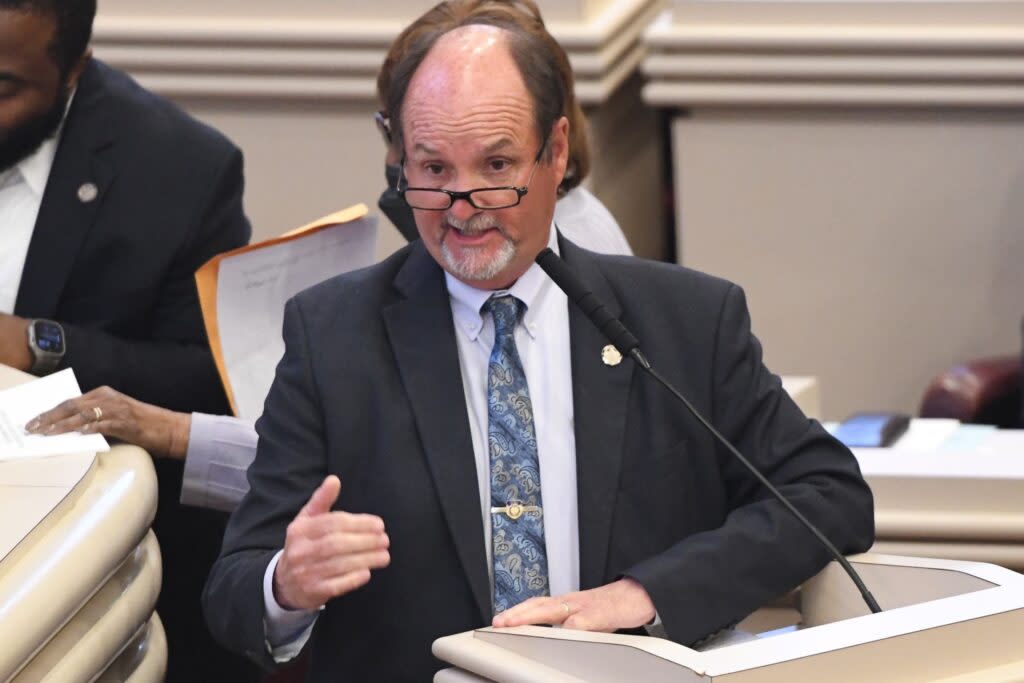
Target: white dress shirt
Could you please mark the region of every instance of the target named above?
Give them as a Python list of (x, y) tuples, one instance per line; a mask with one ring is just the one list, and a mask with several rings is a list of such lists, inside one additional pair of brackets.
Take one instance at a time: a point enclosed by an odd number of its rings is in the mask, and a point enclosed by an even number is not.
[(54, 136), (44, 142), (36, 152), (5, 172), (0, 172), (0, 313), (13, 313), (26, 257), (58, 145), (59, 136)]
[[(493, 590), (493, 568), (491, 564), (490, 457), (487, 448), (488, 419), (487, 400), (487, 370), (494, 337), (493, 318), (481, 315), (480, 308), (489, 297), (509, 293), (523, 301), (528, 308), (516, 329), (515, 337), (530, 392), (536, 430), (550, 590), (553, 596), (579, 589), (579, 552), (575, 441), (573, 415), (568, 299), (535, 263), (508, 291), (478, 290), (446, 274), (475, 459), (489, 571)], [(318, 612), (314, 610), (283, 610), (273, 597), (272, 579), (281, 551), (271, 561), (264, 578), (265, 622), (268, 648), (276, 661), (286, 661), (297, 655), (307, 641)], [(549, 246), (558, 252), (556, 230), (550, 229)]]

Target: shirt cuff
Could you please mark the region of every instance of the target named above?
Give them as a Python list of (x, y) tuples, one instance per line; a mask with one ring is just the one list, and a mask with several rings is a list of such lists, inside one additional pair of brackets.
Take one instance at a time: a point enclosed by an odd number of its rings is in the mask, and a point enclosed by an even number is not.
[(209, 434), (212, 416), (200, 413), (192, 413), (190, 422), (189, 437), (184, 464), (180, 502), (185, 505), (204, 506), (206, 501), (204, 482), (208, 480), (208, 468), (210, 459)]
[(283, 550), (276, 553), (269, 564), (263, 582), (265, 639), (267, 650), (276, 662), (281, 663), (289, 661), (298, 655), (308, 640), (320, 610), (288, 610), (278, 604), (273, 593), (273, 576)]
[(257, 441), (256, 433), (251, 424), (234, 417), (192, 413), (182, 481), (180, 502), (185, 505), (204, 507), (231, 512), (248, 490), (247, 469), (254, 459)]
[(666, 632), (659, 614), (656, 612), (653, 621), (643, 626), (648, 636), (660, 638), (667, 638)]

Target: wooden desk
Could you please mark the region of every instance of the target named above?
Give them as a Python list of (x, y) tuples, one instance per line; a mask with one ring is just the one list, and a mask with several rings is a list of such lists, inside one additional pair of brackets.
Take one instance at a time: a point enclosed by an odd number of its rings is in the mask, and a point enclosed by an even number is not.
[[(101, 454), (82, 454), (0, 463), (0, 514), (5, 521), (0, 527), (0, 672), (0, 681), (20, 682), (135, 681), (146, 683), (162, 680), (166, 666), (166, 644), (159, 618), (153, 613), (161, 582), (160, 554), (155, 537), (149, 529), (156, 508), (157, 492), (156, 478), (149, 455), (137, 447), (121, 445)], [(31, 378), (0, 365), (0, 388), (6, 388)]]

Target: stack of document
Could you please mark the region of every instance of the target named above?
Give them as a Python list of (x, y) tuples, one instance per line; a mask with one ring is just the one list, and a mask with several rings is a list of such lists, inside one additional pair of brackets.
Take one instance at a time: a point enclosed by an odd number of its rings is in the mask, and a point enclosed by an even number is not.
[(207, 334), (216, 364), (235, 415), (253, 422), (260, 416), (284, 348), (281, 332), (286, 301), (302, 290), (329, 278), (374, 263), (377, 237), (377, 218), (369, 215), (365, 205), (360, 204), (332, 214), (278, 237), (218, 255), (195, 273)]
[(109, 446), (103, 435), (71, 433), (54, 436), (28, 435), (23, 428), (32, 418), (55, 407), (64, 401), (81, 395), (81, 390), (72, 369), (67, 369), (42, 378), (0, 391), (0, 460), (10, 460), (35, 457), (109, 451)]

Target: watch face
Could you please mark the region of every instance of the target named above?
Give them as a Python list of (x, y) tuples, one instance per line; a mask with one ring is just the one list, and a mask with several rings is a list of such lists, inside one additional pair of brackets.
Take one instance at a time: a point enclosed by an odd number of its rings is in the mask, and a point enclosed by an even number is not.
[(59, 325), (49, 321), (37, 320), (34, 324), (34, 331), (36, 346), (43, 351), (55, 353), (63, 353), (64, 347), (63, 330)]

